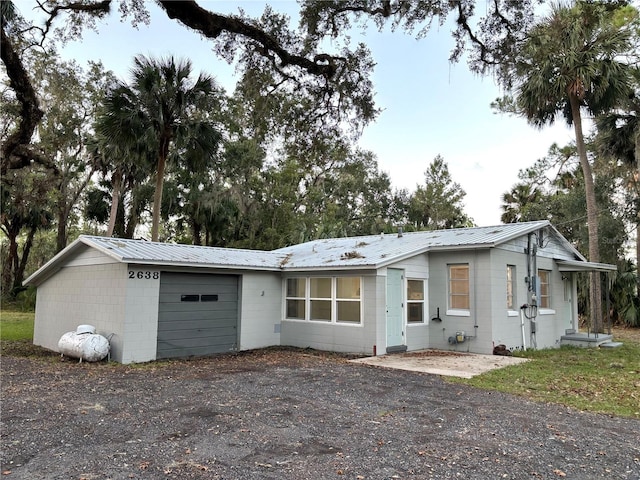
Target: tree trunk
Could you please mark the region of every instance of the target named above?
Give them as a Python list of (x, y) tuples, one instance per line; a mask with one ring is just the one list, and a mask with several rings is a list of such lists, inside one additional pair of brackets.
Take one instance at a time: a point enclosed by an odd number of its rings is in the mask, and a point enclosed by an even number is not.
[(5, 233), (8, 233), (9, 246), (6, 259), (5, 260), (2, 267), (2, 296), (6, 298), (12, 296), (13, 277), (14, 267), (17, 263), (17, 234), (9, 230)]
[[(637, 284), (637, 294), (640, 298), (640, 202), (636, 199), (636, 216), (637, 220), (636, 225), (636, 269), (638, 277)], [(633, 176), (634, 181), (638, 198), (640, 198), (640, 125), (638, 125), (635, 134), (635, 151), (634, 151), (636, 163), (636, 170)]]
[(112, 176), (113, 183), (112, 188), (112, 203), (110, 211), (109, 220), (106, 236), (109, 237), (113, 236), (114, 231), (118, 212), (118, 208), (120, 200), (120, 194), (122, 183), (122, 175), (117, 169)]
[[(589, 261), (598, 263), (600, 261), (599, 250), (598, 215), (594, 181), (591, 167), (587, 155), (582, 126), (580, 107), (580, 101), (575, 94), (569, 93), (573, 121), (577, 148), (584, 179), (589, 245)], [(602, 301), (600, 277), (599, 272), (590, 272), (590, 312), (591, 324), (594, 331), (601, 332), (603, 328), (602, 315)]]
[(200, 223), (194, 219), (191, 220), (192, 223), (192, 227), (193, 245), (202, 245), (202, 227)]
[(58, 220), (56, 242), (56, 253), (60, 252), (66, 247), (67, 239), (67, 234), (66, 221), (68, 217), (66, 213), (66, 207), (63, 207), (58, 213)]
[(168, 150), (168, 140), (164, 139), (161, 142), (156, 175), (156, 183), (153, 204), (152, 218), (151, 241), (157, 242), (159, 238), (159, 227), (164, 176), (164, 174)]
[(22, 250), (22, 255), (17, 266), (17, 269), (14, 274), (13, 283), (13, 290), (14, 292), (21, 288), (22, 288), (22, 283), (24, 279), (24, 273), (26, 268), (27, 262), (33, 242), (37, 228), (32, 226), (29, 231)]

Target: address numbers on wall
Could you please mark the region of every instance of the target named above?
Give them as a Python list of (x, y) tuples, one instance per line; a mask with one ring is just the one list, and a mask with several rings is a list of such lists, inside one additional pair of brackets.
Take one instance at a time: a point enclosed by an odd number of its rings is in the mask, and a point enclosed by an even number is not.
[(160, 277), (160, 272), (156, 271), (152, 272), (153, 271), (135, 271), (129, 270), (128, 273), (128, 278), (131, 279), (159, 279)]

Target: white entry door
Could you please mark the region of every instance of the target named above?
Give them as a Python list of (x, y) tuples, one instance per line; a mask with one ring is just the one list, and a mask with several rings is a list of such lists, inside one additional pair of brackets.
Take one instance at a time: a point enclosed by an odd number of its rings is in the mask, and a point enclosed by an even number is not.
[(405, 350), (404, 325), (404, 294), (403, 281), (404, 279), (403, 270), (397, 269), (387, 269), (387, 275), (386, 298), (386, 320), (387, 342), (387, 351), (400, 350)]

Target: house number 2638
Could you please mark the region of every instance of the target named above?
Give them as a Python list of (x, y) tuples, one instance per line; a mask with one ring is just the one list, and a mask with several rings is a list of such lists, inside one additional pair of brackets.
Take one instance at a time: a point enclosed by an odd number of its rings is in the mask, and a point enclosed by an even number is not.
[(146, 271), (128, 271), (128, 278), (131, 279), (159, 279), (159, 272), (155, 271), (156, 272)]

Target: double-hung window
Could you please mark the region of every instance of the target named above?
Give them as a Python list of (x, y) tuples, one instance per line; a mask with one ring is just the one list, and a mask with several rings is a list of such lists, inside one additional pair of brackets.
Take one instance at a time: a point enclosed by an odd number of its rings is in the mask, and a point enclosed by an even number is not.
[(306, 278), (288, 278), (286, 285), (286, 318), (299, 319), (306, 319)]
[(550, 271), (546, 270), (538, 270), (539, 283), (538, 302), (538, 307), (541, 308), (547, 309), (551, 308), (550, 295)]
[(513, 265), (507, 265), (506, 277), (507, 281), (506, 298), (506, 306), (508, 310), (516, 310), (516, 298), (515, 294), (516, 290), (515, 286), (516, 276), (516, 267)]
[(336, 321), (342, 322), (360, 323), (361, 313), (360, 291), (361, 287), (360, 277), (336, 277)]
[(322, 278), (310, 278), (310, 320), (327, 321), (332, 321), (332, 279), (324, 277)]
[(469, 311), (470, 307), (470, 294), (469, 271), (469, 264), (451, 264), (448, 269), (449, 277), (449, 309), (456, 311)]
[(424, 323), (424, 280), (415, 280), (407, 279), (407, 323)]

